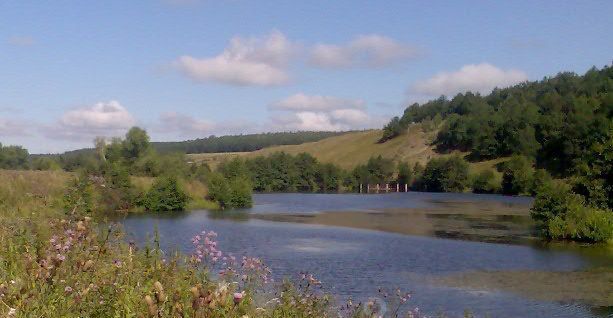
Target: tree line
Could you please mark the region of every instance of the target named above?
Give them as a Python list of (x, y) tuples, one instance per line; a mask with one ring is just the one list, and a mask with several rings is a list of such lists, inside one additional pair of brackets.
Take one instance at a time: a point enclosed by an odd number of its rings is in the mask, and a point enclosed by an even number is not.
[(346, 132), (322, 131), (299, 131), (297, 132), (281, 132), (237, 135), (217, 136), (210, 136), (206, 138), (176, 142), (153, 142), (152, 146), (159, 152), (205, 153), (232, 152), (249, 152), (272, 146), (281, 145), (294, 145), (322, 140), (322, 139), (342, 134)]

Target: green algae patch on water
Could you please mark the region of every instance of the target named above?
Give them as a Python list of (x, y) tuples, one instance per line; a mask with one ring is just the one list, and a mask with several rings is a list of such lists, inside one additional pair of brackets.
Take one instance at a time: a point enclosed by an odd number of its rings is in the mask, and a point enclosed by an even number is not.
[(513, 293), (527, 298), (565, 303), (580, 303), (596, 307), (613, 307), (613, 268), (604, 267), (583, 271), (556, 272), (540, 271), (491, 271), (467, 272), (432, 278), (436, 284), (452, 287), (480, 290), (493, 290)]

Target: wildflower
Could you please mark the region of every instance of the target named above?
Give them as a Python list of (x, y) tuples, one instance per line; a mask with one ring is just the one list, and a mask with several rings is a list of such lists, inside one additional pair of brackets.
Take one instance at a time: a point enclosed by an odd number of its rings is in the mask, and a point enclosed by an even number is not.
[(64, 290), (66, 293), (70, 293), (74, 290), (69, 286), (66, 286)]
[(244, 292), (237, 292), (233, 294), (233, 299), (235, 304), (239, 304), (241, 301), (244, 295)]
[(14, 308), (9, 308), (8, 314), (6, 315), (11, 316), (17, 315), (16, 314), (16, 309)]
[(113, 262), (114, 266), (116, 266), (118, 268), (122, 267), (122, 263), (121, 260), (117, 259), (116, 258)]

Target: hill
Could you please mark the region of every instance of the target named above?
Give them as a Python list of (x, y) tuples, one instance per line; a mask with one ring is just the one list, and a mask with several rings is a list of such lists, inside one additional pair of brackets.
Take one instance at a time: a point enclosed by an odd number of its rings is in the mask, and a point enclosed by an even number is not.
[[(206, 162), (212, 167), (216, 167), (222, 161), (231, 159), (238, 156), (250, 158), (260, 156), (265, 156), (277, 152), (283, 152), (294, 155), (301, 153), (309, 153), (323, 163), (332, 163), (342, 168), (349, 170), (360, 164), (367, 162), (369, 158), (379, 156), (392, 159), (397, 162), (406, 161), (412, 163), (420, 162), (425, 165), (431, 158), (450, 155), (437, 153), (432, 143), (437, 133), (437, 129), (427, 129), (421, 124), (414, 124), (407, 129), (407, 133), (384, 143), (377, 142), (383, 133), (380, 129), (345, 133), (339, 136), (335, 136), (312, 142), (305, 143), (298, 145), (286, 145), (269, 147), (251, 152), (217, 153), (201, 154), (187, 154), (190, 160), (196, 162)], [(485, 168), (490, 168), (507, 158), (471, 163), (471, 169), (478, 171)]]

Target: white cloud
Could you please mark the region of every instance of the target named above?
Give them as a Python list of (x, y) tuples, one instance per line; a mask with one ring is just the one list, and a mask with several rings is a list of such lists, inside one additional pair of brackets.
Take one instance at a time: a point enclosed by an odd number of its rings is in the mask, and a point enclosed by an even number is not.
[(60, 118), (56, 124), (43, 127), (43, 131), (52, 137), (79, 140), (88, 140), (96, 136), (118, 136), (124, 134), (128, 129), (136, 124), (136, 119), (118, 102), (113, 100), (108, 102), (100, 102), (91, 106), (79, 108), (68, 111)]
[(25, 136), (29, 135), (26, 128), (28, 126), (22, 122), (4, 118), (0, 118), (0, 136), (4, 137), (7, 136)]
[(191, 56), (182, 56), (175, 63), (176, 67), (187, 76), (197, 81), (208, 82), (216, 82), (228, 84), (245, 86), (249, 85), (264, 86), (280, 85), (286, 83), (289, 79), (286, 69), (289, 60), (295, 53), (296, 45), (292, 43), (279, 31), (273, 31), (265, 38), (246, 38), (236, 37), (231, 40), (229, 46), (220, 54), (214, 57), (202, 58), (195, 58)]
[(329, 96), (313, 95), (307, 95), (300, 93), (288, 97), (280, 101), (273, 103), (270, 108), (277, 112), (271, 119), (271, 126), (275, 130), (287, 131), (302, 130), (317, 130), (334, 131), (360, 129), (378, 127), (381, 123), (380, 119), (369, 115), (366, 111), (364, 101), (357, 99), (347, 99)]
[(175, 112), (167, 112), (160, 115), (160, 122), (161, 124), (158, 130), (162, 132), (179, 132), (180, 134), (185, 136), (209, 134), (216, 128), (215, 124), (209, 121), (197, 119), (193, 117)]
[(507, 87), (527, 80), (529, 76), (524, 72), (519, 70), (513, 69), (504, 70), (487, 63), (473, 64), (463, 66), (460, 70), (453, 72), (442, 72), (430, 78), (416, 83), (410, 90), (414, 93), (433, 96), (444, 95), (451, 96), (457, 93), (469, 91), (485, 94), (489, 93), (494, 87)]
[(288, 97), (271, 105), (271, 108), (282, 110), (291, 110), (298, 111), (302, 110), (319, 111), (326, 111), (335, 109), (358, 108), (363, 108), (365, 103), (361, 100), (353, 99), (346, 99), (328, 96), (314, 95), (306, 95), (302, 93), (299, 93)]
[(9, 44), (16, 46), (31, 46), (35, 44), (35, 40), (31, 37), (27, 36), (13, 36), (8, 39)]
[(166, 139), (169, 137), (175, 141), (178, 135), (184, 138), (203, 138), (212, 135), (216, 135), (252, 133), (260, 130), (260, 126), (252, 122), (247, 122), (239, 118), (235, 118), (230, 122), (216, 122), (197, 118), (190, 115), (174, 112), (168, 112), (160, 114), (159, 123), (153, 126), (153, 130), (158, 133), (164, 134)]
[(414, 47), (399, 42), (389, 37), (374, 34), (372, 35), (362, 35), (343, 45), (319, 44), (314, 47), (311, 51), (310, 62), (313, 65), (326, 68), (369, 67), (378, 67), (387, 66), (408, 59), (418, 57), (418, 50)]

